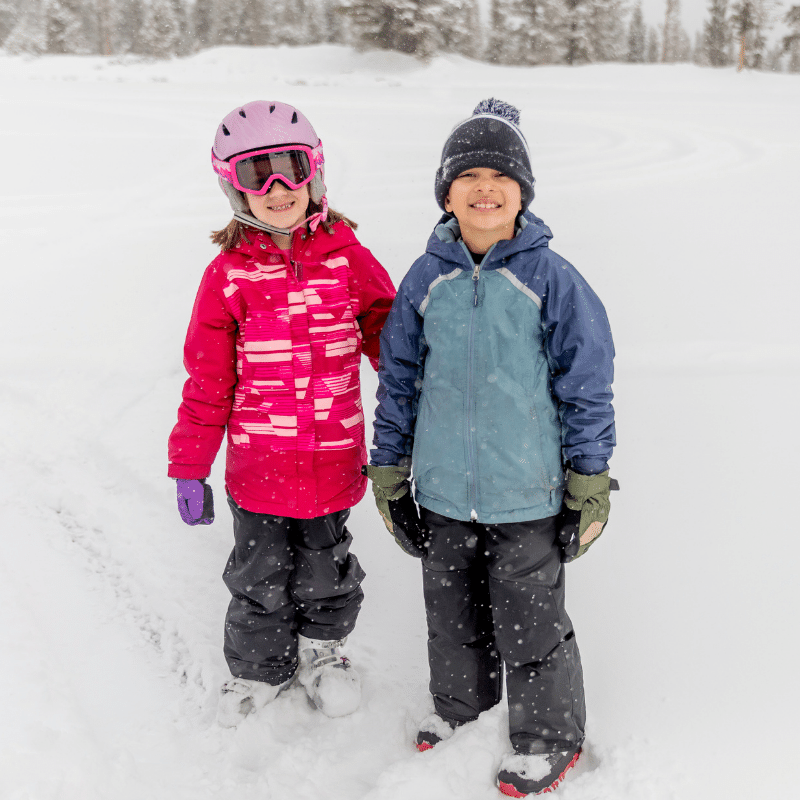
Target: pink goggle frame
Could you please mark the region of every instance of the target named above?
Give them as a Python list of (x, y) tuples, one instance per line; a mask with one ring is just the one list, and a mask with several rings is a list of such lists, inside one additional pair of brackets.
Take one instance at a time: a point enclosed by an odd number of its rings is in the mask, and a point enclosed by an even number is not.
[[(238, 154), (225, 161), (218, 159), (212, 150), (212, 167), (219, 176), (231, 184), (238, 190), (242, 192), (261, 196), (267, 194), (274, 181), (279, 180), (285, 184), (292, 190), (296, 190), (311, 182), (324, 163), (322, 144), (321, 140), (315, 147), (299, 144), (270, 147)], [(298, 182), (294, 180), (298, 175), (285, 175), (285, 171), (274, 170), (269, 173), (260, 189), (256, 190), (242, 185), (237, 174), (237, 165), (241, 162), (273, 154), (286, 154), (290, 156), (299, 152), (305, 154), (308, 166), (307, 170), (309, 174), (304, 177)], [(296, 155), (291, 160), (296, 165)]]

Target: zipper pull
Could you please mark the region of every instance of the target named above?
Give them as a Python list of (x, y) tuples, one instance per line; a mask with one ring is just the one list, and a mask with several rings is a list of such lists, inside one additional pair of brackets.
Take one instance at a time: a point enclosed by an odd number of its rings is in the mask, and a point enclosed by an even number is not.
[(480, 263), (476, 263), (474, 268), (472, 276), (473, 284), (473, 303), (474, 307), (478, 307), (478, 285), (480, 270)]

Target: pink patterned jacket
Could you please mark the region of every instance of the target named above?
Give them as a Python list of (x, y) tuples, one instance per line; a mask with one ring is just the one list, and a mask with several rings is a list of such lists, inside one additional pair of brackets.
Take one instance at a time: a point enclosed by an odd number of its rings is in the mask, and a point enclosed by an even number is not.
[(377, 370), (380, 333), (396, 293), (388, 274), (345, 223), (338, 222), (329, 234), (321, 226), (312, 234), (295, 231), (289, 260), (267, 234), (247, 229), (249, 241), (219, 255), (206, 270), (197, 295), (184, 347), (184, 361), (188, 374), (176, 423), (169, 440), (169, 477), (198, 479), (208, 476), (227, 426), (226, 488), (238, 505), (252, 512), (307, 519), (354, 506), (364, 495), (366, 482), (359, 469), (367, 462), (359, 373), (362, 350)]

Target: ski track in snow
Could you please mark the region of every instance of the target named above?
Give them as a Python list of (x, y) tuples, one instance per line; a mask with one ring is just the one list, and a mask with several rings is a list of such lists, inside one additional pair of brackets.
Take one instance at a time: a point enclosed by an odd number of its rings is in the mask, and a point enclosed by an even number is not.
[[(202, 531), (181, 525), (164, 471), (165, 447), (183, 382), (179, 350), (201, 270), (214, 254), (205, 232), (224, 223), (226, 208), (208, 167), (208, 149), (220, 117), (236, 104), (267, 94), (301, 106), (323, 136), (332, 204), (360, 221), (359, 235), (399, 281), (438, 217), (430, 190), (442, 141), (484, 95), (518, 103), (534, 157), (538, 212), (555, 231), (554, 249), (577, 264), (607, 305), (618, 350), (617, 402), (620, 446), (611, 467), (622, 483), (603, 544), (570, 570), (570, 609), (581, 644), (590, 710), (585, 755), (558, 793), (565, 800), (715, 800), (785, 796), (793, 771), (763, 749), (763, 733), (793, 750), (798, 697), (784, 666), (791, 663), (797, 538), (784, 540), (785, 515), (771, 495), (798, 442), (776, 422), (800, 388), (795, 312), (797, 235), (786, 177), (800, 173), (800, 81), (795, 77), (676, 67), (499, 68), (453, 58), (422, 65), (402, 56), (322, 47), (300, 50), (223, 48), (172, 61), (0, 57), (4, 151), (12, 154), (0, 200), (6, 298), (0, 391), (0, 525), (5, 535), (0, 568), (0, 677), (9, 690), (0, 728), (1, 800), (249, 799), (498, 800), (492, 779), (507, 745), (504, 702), (425, 755), (411, 746), (418, 722), (429, 712), (419, 565), (399, 554), (367, 498), (350, 517), (356, 552), (367, 570), (365, 606), (348, 648), (364, 679), (363, 707), (349, 719), (329, 720), (312, 710), (297, 685), (234, 731), (214, 723), (217, 688), (227, 674), (220, 645), (227, 594), (220, 577), (230, 545), (219, 459), (212, 475), (219, 521)], [(375, 377), (363, 370), (366, 417), (374, 406)]]

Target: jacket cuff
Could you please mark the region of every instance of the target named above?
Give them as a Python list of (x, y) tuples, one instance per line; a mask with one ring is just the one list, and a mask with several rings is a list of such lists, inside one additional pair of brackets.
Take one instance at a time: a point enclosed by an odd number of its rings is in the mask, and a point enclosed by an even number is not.
[(576, 473), (584, 475), (597, 475), (609, 469), (607, 460), (601, 458), (583, 457), (577, 457), (570, 460), (569, 467)]
[(201, 479), (209, 477), (210, 473), (210, 467), (203, 465), (190, 465), (170, 463), (168, 469), (168, 477), (178, 479)]

